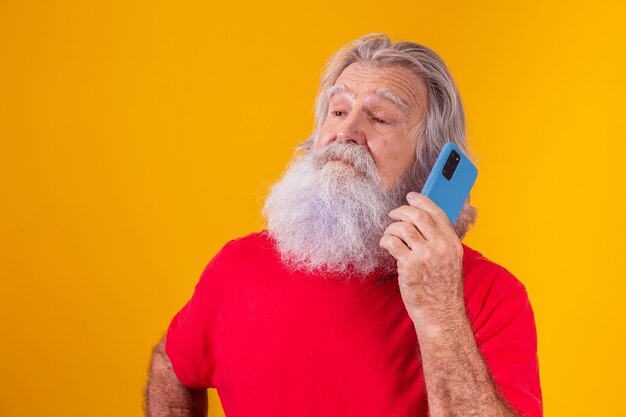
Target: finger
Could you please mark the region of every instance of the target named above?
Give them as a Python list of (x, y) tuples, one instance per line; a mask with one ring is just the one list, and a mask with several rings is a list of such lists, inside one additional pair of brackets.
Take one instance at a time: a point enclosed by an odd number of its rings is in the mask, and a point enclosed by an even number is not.
[(452, 224), (443, 210), (438, 206), (429, 198), (422, 194), (414, 192), (407, 193), (407, 201), (411, 206), (428, 212), (433, 220), (447, 233), (452, 233), (456, 235)]
[(432, 240), (441, 233), (438, 229), (438, 225), (432, 217), (431, 214), (424, 210), (406, 205), (395, 209), (390, 212), (389, 215), (391, 219), (411, 223), (426, 240)]
[(379, 243), (380, 247), (387, 250), (396, 260), (402, 259), (410, 255), (410, 250), (398, 237), (384, 234)]
[(393, 236), (397, 237), (403, 241), (411, 250), (415, 249), (425, 242), (424, 238), (417, 228), (413, 224), (403, 221), (399, 221), (393, 223), (386, 228), (384, 234)]

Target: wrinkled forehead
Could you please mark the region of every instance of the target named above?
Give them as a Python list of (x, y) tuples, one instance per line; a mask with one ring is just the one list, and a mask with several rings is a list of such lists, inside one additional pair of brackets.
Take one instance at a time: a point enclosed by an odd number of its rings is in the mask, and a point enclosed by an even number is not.
[(358, 62), (352, 64), (345, 68), (329, 91), (329, 97), (341, 93), (353, 98), (369, 95), (374, 95), (382, 99), (392, 102), (406, 110), (425, 109), (426, 89), (424, 81), (416, 74), (409, 69), (401, 66), (389, 66), (379, 67)]

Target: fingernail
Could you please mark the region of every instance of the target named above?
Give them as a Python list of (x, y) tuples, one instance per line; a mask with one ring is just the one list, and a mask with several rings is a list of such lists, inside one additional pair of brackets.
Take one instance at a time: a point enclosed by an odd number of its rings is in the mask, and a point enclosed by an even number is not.
[(409, 192), (407, 195), (407, 200), (411, 201), (415, 201), (417, 198), (417, 193), (415, 192)]

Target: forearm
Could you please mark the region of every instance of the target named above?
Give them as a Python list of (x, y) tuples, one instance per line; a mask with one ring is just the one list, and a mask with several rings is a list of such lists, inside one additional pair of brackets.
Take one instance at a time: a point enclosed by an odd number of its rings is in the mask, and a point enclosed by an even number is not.
[(145, 412), (147, 417), (206, 417), (208, 409), (207, 391), (203, 389), (199, 390), (190, 389), (181, 384), (174, 373), (164, 348), (164, 341), (163, 340), (154, 350), (150, 367), (148, 382), (145, 393)]
[(424, 329), (416, 326), (420, 347), (421, 357), (431, 417), (465, 416), (498, 417), (513, 417), (514, 413), (509, 410), (497, 392), (484, 361), (477, 347), (470, 324), (464, 314), (459, 314), (444, 325)]

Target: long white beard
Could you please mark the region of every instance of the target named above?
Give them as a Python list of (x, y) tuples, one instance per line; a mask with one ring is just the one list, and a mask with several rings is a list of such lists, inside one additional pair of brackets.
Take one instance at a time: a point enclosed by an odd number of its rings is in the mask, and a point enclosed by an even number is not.
[(402, 181), (390, 191), (386, 191), (373, 159), (363, 146), (335, 142), (316, 151), (311, 151), (294, 158), (282, 177), (272, 188), (263, 208), (263, 213), (267, 220), (269, 233), (275, 240), (283, 262), (292, 268), (310, 272), (325, 272), (342, 274), (347, 278), (369, 274), (375, 271), (391, 272), (395, 270), (395, 261), (387, 251), (378, 246), (385, 229), (391, 222), (388, 212), (405, 203), (405, 195), (409, 190), (406, 181)]

